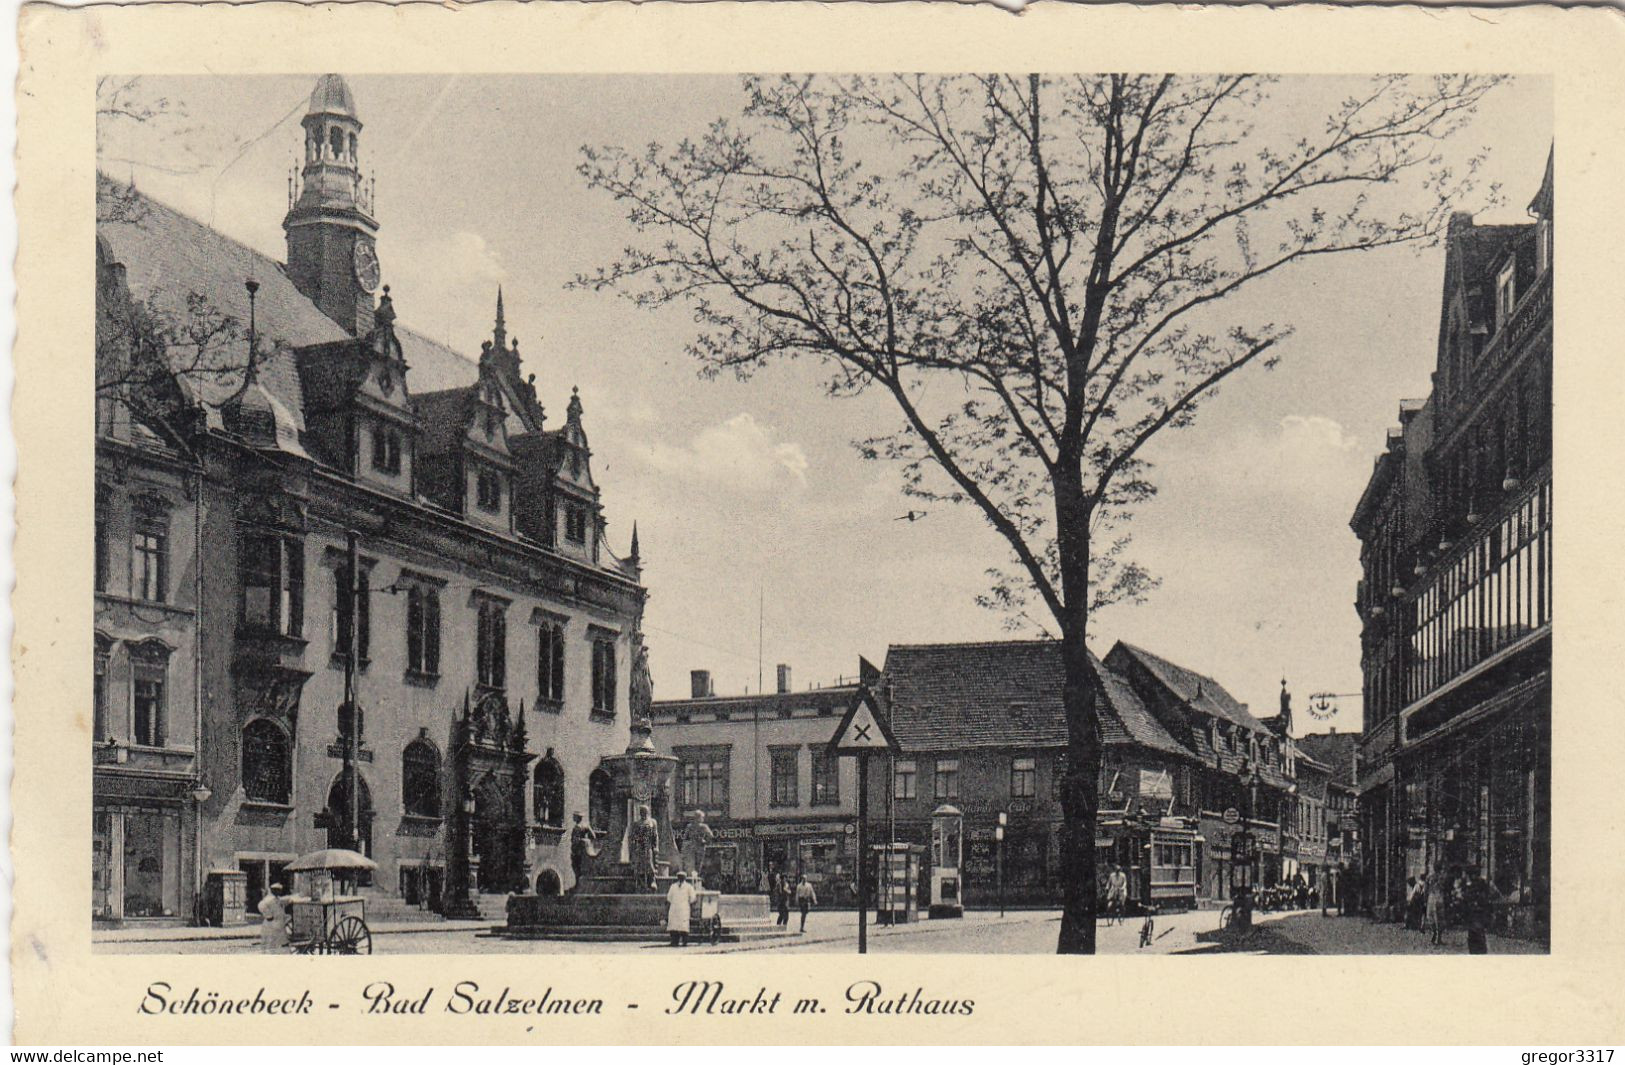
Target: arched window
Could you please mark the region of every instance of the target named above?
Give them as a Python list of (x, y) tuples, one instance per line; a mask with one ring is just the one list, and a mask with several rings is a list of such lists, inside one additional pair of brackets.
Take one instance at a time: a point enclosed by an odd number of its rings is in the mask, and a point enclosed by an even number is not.
[(589, 825), (600, 831), (608, 831), (611, 827), (616, 803), (613, 779), (606, 770), (599, 768), (590, 773), (588, 784), (589, 798)]
[(253, 801), (286, 804), (290, 801), (291, 781), (290, 747), (287, 734), (279, 725), (269, 719), (259, 718), (247, 723), (242, 732), (242, 783), (247, 798)]
[(419, 739), (408, 745), (403, 754), (403, 799), (406, 814), (423, 817), (440, 817), (439, 756), (433, 746), (425, 740)]
[(550, 757), (538, 764), (534, 772), (533, 801), (535, 824), (550, 827), (564, 827), (564, 774), (562, 768), (556, 760)]

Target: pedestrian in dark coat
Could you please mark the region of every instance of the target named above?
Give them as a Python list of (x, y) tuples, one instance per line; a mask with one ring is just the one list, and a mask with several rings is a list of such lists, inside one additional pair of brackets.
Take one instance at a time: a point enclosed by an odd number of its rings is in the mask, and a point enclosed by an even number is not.
[(775, 906), (777, 914), (777, 926), (782, 927), (787, 927), (789, 918), (790, 898), (791, 893), (788, 885), (783, 877), (776, 873), (774, 877), (774, 890)]
[(1499, 893), (1483, 876), (1480, 870), (1475, 865), (1469, 872), (1463, 891), (1463, 917), (1467, 930), (1468, 953), (1473, 954), (1488, 954), (1487, 933), (1492, 919), (1494, 905), (1501, 899)]

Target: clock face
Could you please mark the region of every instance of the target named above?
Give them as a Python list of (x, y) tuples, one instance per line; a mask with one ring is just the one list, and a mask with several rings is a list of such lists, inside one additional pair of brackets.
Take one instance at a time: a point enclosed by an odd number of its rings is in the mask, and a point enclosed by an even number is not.
[(354, 270), (356, 279), (364, 291), (370, 294), (377, 289), (380, 278), (380, 265), (375, 251), (370, 241), (357, 240), (354, 245)]

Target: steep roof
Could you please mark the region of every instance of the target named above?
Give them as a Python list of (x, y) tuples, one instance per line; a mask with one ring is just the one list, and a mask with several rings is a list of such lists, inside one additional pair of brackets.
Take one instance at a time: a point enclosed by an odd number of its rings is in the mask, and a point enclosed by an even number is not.
[(1251, 731), (1266, 735), (1269, 730), (1213, 678), (1185, 668), (1141, 648), (1119, 641), (1118, 646), (1147, 669), (1176, 696), (1196, 710), (1209, 716), (1218, 717)]
[[(882, 690), (890, 690), (890, 724), (904, 750), (938, 750), (983, 747), (1065, 746), (1068, 739), (1063, 701), (1064, 667), (1060, 643), (1050, 640), (890, 646), (882, 676)], [(1091, 654), (1105, 697), (1098, 703), (1100, 736), (1107, 745), (1136, 745), (1175, 755), (1190, 755), (1155, 720), (1121, 678), (1114, 676)]]
[(1361, 737), (1359, 732), (1334, 733), (1309, 734), (1298, 739), (1299, 749), (1330, 768), (1332, 782), (1352, 785), (1356, 779), (1356, 759)]
[[(125, 265), (129, 288), (136, 301), (149, 301), (174, 322), (188, 321), (188, 300), (194, 297), (215, 313), (231, 315), (246, 327), (249, 306), (243, 283), (251, 277), (260, 283), (254, 307), (261, 343), (279, 349), (260, 370), (261, 382), (282, 405), (301, 418), (304, 407), (297, 364), (289, 349), (346, 340), (351, 336), (298, 291), (279, 262), (152, 198), (106, 182), (98, 193), (120, 198), (121, 208), (98, 223), (98, 235), (104, 238), (115, 260)], [(478, 381), (478, 364), (447, 347), (397, 323), (395, 329), (408, 370), (407, 387), (417, 394), (469, 387)], [(210, 406), (218, 405), (240, 388), (241, 374), (187, 375), (186, 379), (199, 399)], [(189, 353), (176, 351), (175, 358), (184, 360)]]

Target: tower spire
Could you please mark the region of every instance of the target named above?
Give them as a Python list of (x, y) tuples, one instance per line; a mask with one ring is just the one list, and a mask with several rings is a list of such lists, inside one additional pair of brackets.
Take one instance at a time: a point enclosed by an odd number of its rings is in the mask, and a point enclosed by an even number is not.
[(498, 288), (496, 307), (495, 320), (493, 332), (493, 345), (499, 352), (507, 347), (503, 295), (500, 284)]
[(640, 553), (638, 527), (637, 522), (634, 520), (631, 537), (630, 552), (630, 560), (637, 563), (640, 559)]

